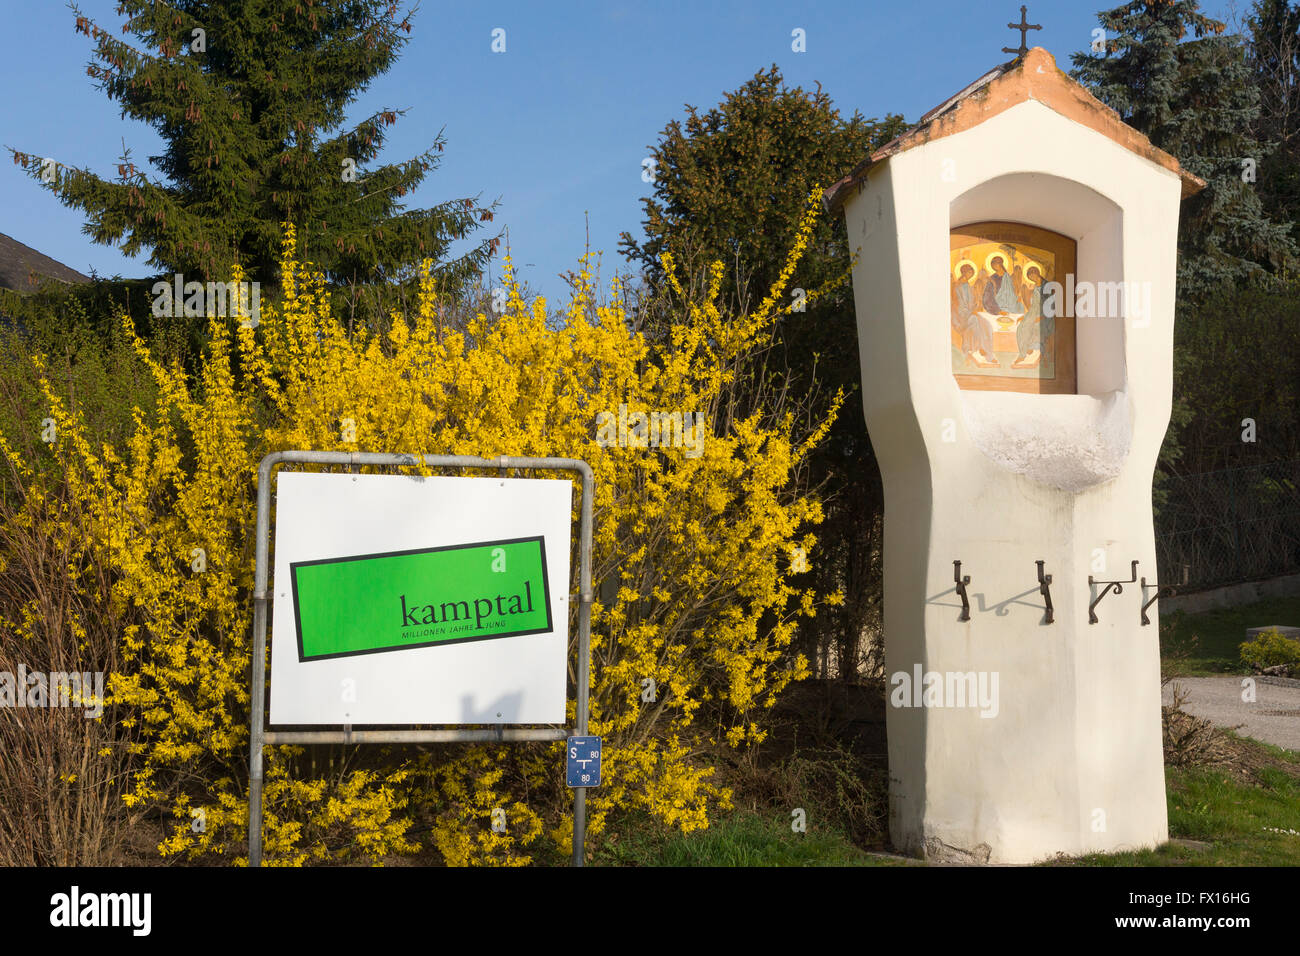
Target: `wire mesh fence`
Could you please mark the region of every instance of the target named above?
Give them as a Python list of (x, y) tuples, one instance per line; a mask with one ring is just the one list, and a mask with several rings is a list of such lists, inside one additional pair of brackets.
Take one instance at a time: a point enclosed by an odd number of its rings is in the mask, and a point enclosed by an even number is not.
[(1161, 584), (1192, 590), (1300, 572), (1300, 459), (1180, 476), (1169, 476), (1161, 487), (1155, 515), (1156, 550)]

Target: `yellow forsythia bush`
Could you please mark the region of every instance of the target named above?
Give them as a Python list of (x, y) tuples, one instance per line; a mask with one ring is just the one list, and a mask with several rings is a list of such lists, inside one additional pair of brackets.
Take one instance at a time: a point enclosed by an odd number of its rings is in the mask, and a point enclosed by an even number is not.
[[(796, 480), (810, 449), (825, 435), (840, 398), (823, 418), (734, 413), (736, 388), (754, 355), (767, 345), (784, 287), (810, 236), (816, 207), (811, 203), (781, 280), (752, 315), (728, 316), (715, 303), (723, 269), (715, 264), (703, 301), (691, 302), (674, 279), (672, 303), (683, 315), (655, 342), (634, 331), (617, 281), (607, 304), (599, 303), (585, 261), (564, 314), (549, 316), (544, 300), (525, 302), (512, 278), (504, 313), (476, 315), (461, 331), (442, 327), (428, 262), (422, 271), (418, 313), (382, 334), (348, 331), (332, 317), (322, 278), (296, 259), (294, 230), (286, 225), (280, 296), (263, 304), (256, 329), (210, 317), (210, 344), (196, 377), (158, 364), (127, 322), (124, 328), (158, 384), (157, 406), (135, 410), (135, 433), (124, 447), (96, 446), (47, 380), (42, 383), (59, 436), (52, 448), (85, 515), (84, 540), (114, 568), (110, 613), (124, 622), (121, 671), (108, 679), (111, 701), (138, 739), (127, 803), (138, 811), (163, 811), (172, 822), (160, 852), (244, 860), (256, 466), (271, 449), (313, 449), (584, 458), (596, 479), (594, 565), (599, 600), (593, 610), (591, 732), (605, 738), (604, 783), (588, 794), (589, 834), (598, 839), (614, 810), (640, 809), (685, 832), (707, 826), (711, 807), (728, 807), (730, 795), (699, 755), (709, 744), (734, 746), (761, 739), (760, 717), (789, 682), (806, 675), (806, 660), (788, 651), (797, 618), (838, 597), (795, 591), (789, 581), (792, 553), (810, 554), (821, 509)], [(421, 849), (422, 833), (449, 864), (526, 864), (543, 847), (553, 858), (568, 847), (573, 821), (560, 744), (428, 747), (422, 752), (347, 747), (337, 767), (296, 747), (268, 747), (265, 792), (265, 860), (283, 866), (337, 858), (372, 860)], [(703, 443), (695, 447), (632, 447), (597, 438), (625, 405), (629, 413), (701, 413)], [(506, 810), (506, 832), (492, 832), (491, 814)]]

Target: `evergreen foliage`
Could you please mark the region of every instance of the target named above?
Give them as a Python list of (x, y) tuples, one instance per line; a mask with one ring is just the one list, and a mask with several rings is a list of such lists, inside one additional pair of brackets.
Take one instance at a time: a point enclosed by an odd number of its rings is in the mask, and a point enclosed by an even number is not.
[[(779, 275), (790, 238), (797, 229), (806, 195), (816, 186), (827, 187), (907, 127), (902, 117), (893, 113), (880, 120), (842, 116), (824, 90), (788, 89), (776, 65), (754, 77), (706, 112), (688, 105), (685, 119), (670, 121), (651, 150), (655, 175), (651, 195), (644, 199), (643, 241), (624, 233), (620, 247), (656, 288), (663, 281), (659, 255), (670, 250), (677, 260), (701, 268), (711, 260), (723, 260), (730, 274), (724, 291), (742, 312), (752, 289), (766, 290)], [(861, 658), (860, 635), (879, 607), (879, 539), (883, 499), (878, 469), (867, 436), (861, 403), (856, 318), (848, 273), (850, 258), (842, 216), (821, 221), (791, 283), (792, 306), (800, 288), (809, 297), (803, 311), (794, 310), (781, 318), (765, 375), (793, 396), (830, 398), (841, 387), (846, 395), (843, 411), (810, 463), (811, 483), (822, 490), (827, 512), (816, 549), (806, 557), (810, 578), (827, 591), (842, 590), (847, 599), (801, 627), (800, 648), (810, 655), (835, 653), (840, 674), (856, 673)], [(819, 297), (812, 293), (836, 282)]]
[(1276, 221), (1265, 211), (1256, 183), (1268, 150), (1255, 139), (1254, 125), (1259, 115), (1259, 91), (1254, 82), (1245, 38), (1225, 32), (1225, 24), (1201, 14), (1197, 0), (1137, 0), (1097, 14), (1107, 33), (1104, 52), (1074, 54), (1072, 75), (1161, 149), (1177, 157), (1184, 168), (1207, 181), (1206, 189), (1185, 201), (1180, 219), (1179, 298), (1204, 298), (1227, 284), (1283, 271), (1296, 255), (1288, 224)]
[(1256, 138), (1274, 147), (1260, 167), (1259, 186), (1265, 207), (1278, 219), (1293, 223), (1300, 219), (1300, 8), (1284, 0), (1258, 0), (1248, 21), (1251, 55), (1250, 60), (1254, 81), (1260, 91), (1260, 111), (1255, 124)]
[(428, 209), (406, 210), (401, 201), (436, 167), (445, 142), (440, 134), (426, 151), (408, 160), (373, 166), (400, 112), (385, 109), (343, 129), (346, 107), (395, 62), (411, 28), (410, 17), (387, 0), (323, 3), (318, 0), (122, 0), (118, 8), (139, 44), (125, 43), (74, 8), (77, 31), (94, 40), (96, 60), (86, 70), (125, 115), (153, 126), (167, 144), (161, 156), (149, 157), (163, 178), (150, 178), (125, 149), (114, 180), (14, 149), (14, 159), (69, 206), (85, 211), (85, 231), (97, 244), (118, 245), (129, 256), (148, 251), (151, 266), (192, 279), (223, 281), (237, 260), (251, 279), (273, 284), (284, 222), (295, 224), (301, 247), (334, 280), (368, 283), (413, 274), (415, 265), (426, 256), (440, 263), (436, 273), (448, 287), (468, 282), (496, 250), (498, 238), (485, 239), (460, 258), (446, 261), (449, 246), (493, 218), (493, 209), (468, 198), (449, 201)]

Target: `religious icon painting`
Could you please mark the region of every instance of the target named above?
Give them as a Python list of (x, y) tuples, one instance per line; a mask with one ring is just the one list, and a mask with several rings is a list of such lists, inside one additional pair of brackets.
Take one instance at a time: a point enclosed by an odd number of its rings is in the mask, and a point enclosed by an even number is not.
[(1010, 222), (979, 222), (951, 229), (949, 274), (952, 372), (960, 388), (1058, 394), (1076, 393), (1074, 317), (1065, 313), (1063, 291), (1048, 283), (1066, 284), (1066, 276), (1075, 274), (1076, 242), (1063, 235), (1030, 225)]

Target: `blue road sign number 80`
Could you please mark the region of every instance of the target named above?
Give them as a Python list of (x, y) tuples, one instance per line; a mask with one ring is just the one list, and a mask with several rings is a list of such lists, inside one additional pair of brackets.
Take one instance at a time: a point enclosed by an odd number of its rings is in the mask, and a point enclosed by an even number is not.
[(592, 736), (572, 737), (567, 738), (566, 761), (566, 782), (570, 788), (599, 786), (601, 781), (601, 738)]

